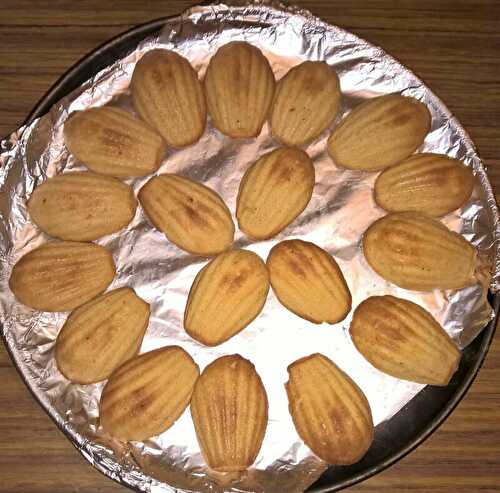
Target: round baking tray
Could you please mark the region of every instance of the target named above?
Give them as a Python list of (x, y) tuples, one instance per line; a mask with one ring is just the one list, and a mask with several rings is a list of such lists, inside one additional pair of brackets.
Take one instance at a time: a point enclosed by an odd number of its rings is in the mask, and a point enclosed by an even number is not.
[[(359, 462), (350, 466), (330, 468), (306, 491), (320, 493), (338, 491), (370, 477), (398, 461), (428, 438), (446, 419), (464, 396), (477, 374), (485, 358), (494, 334), (500, 306), (500, 294), (490, 295), (489, 300), (495, 312), (495, 318), (463, 352), (459, 369), (448, 386), (443, 388), (428, 386), (422, 391), (391, 419), (377, 426), (375, 440), (367, 455)], [(80, 60), (60, 78), (37, 104), (28, 117), (26, 124), (48, 112), (52, 105), (104, 68), (133, 49), (145, 38), (159, 33), (167, 18), (163, 18), (143, 24), (113, 38)]]

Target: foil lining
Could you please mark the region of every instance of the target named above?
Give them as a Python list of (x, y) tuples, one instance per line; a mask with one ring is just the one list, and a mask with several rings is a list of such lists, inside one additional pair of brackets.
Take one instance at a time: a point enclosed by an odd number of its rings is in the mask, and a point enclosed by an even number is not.
[[(352, 292), (354, 308), (369, 295), (390, 293), (416, 302), (431, 312), (462, 348), (468, 345), (494, 315), (486, 299), (488, 290), (497, 291), (500, 285), (500, 259), (497, 252), (500, 229), (498, 211), (488, 178), (470, 138), (446, 107), (416, 76), (380, 49), (337, 27), (326, 24), (305, 11), (263, 2), (249, 5), (214, 5), (194, 8), (168, 21), (158, 37), (143, 40), (131, 53), (106, 68), (56, 104), (47, 115), (18, 130), (0, 144), (0, 303), (2, 334), (23, 377), (43, 407), (91, 463), (101, 471), (125, 485), (146, 492), (303, 492), (327, 467), (300, 441), (289, 415), (284, 384), (287, 379), (287, 366), (297, 358), (319, 351), (329, 356), (359, 384), (371, 404), (375, 425), (392, 417), (423, 387), (384, 375), (369, 365), (356, 351), (348, 334), (351, 315), (335, 326), (310, 324), (282, 308), (271, 291), (262, 314), (242, 332), (217, 348), (206, 348), (190, 338), (181, 327), (188, 291), (197, 272), (206, 264), (207, 259), (190, 256), (173, 245), (149, 224), (140, 208), (129, 227), (97, 242), (113, 251), (118, 273), (110, 289), (128, 285), (150, 304), (153, 312), (141, 352), (172, 344), (180, 345), (191, 354), (202, 369), (220, 355), (238, 353), (254, 362), (270, 397), (269, 422), (262, 449), (253, 467), (240, 478), (214, 476), (207, 469), (200, 452), (188, 409), (170, 430), (147, 441), (124, 444), (114, 440), (99, 428), (98, 403), (104, 383), (83, 386), (69, 383), (58, 371), (53, 357), (54, 341), (68, 314), (36, 312), (16, 302), (7, 285), (13, 264), (24, 254), (50, 239), (30, 223), (25, 203), (36, 186), (57, 173), (86, 169), (66, 151), (62, 136), (63, 123), (71, 112), (108, 103), (131, 110), (128, 86), (136, 62), (148, 50), (160, 47), (174, 49), (189, 59), (202, 78), (209, 59), (220, 46), (232, 40), (245, 40), (263, 49), (278, 79), (302, 60), (327, 60), (339, 73), (344, 100), (338, 120), (364, 99), (388, 92), (414, 96), (426, 104), (433, 115), (432, 129), (419, 151), (440, 152), (460, 159), (473, 169), (478, 181), (472, 197), (463, 208), (445, 217), (442, 221), (473, 243), (481, 253), (476, 285), (457, 291), (437, 291), (425, 294), (402, 290), (382, 280), (368, 267), (360, 248), (361, 235), (370, 224), (384, 213), (373, 202), (372, 191), (376, 174), (338, 169), (326, 154), (327, 131), (306, 149), (315, 162), (317, 184), (311, 201), (301, 217), (272, 241), (252, 243), (238, 231), (234, 245), (252, 250), (265, 259), (271, 247), (282, 239), (293, 237), (315, 242), (336, 257)], [(183, 150), (170, 150), (158, 173), (173, 172), (204, 182), (220, 194), (234, 213), (239, 181), (249, 164), (278, 145), (270, 136), (267, 123), (257, 140), (230, 140), (209, 126), (199, 143)], [(148, 178), (128, 181), (137, 192)]]

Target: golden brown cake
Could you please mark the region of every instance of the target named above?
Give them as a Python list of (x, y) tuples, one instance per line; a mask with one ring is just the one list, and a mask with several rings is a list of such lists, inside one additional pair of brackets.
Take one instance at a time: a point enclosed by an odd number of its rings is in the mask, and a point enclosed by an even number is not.
[(100, 107), (72, 113), (64, 125), (64, 141), (69, 151), (91, 170), (97, 173), (119, 177), (130, 177), (143, 176), (153, 173), (159, 168), (161, 160), (165, 153), (166, 148), (162, 138), (147, 125), (124, 110), (114, 107)]
[(100, 423), (105, 431), (120, 440), (126, 441), (130, 440), (141, 441), (160, 434), (170, 428), (183, 413), (189, 404), (195, 383), (199, 375), (199, 368), (188, 353), (178, 346), (167, 346), (138, 356), (128, 361), (113, 373), (104, 388), (100, 403)]
[(221, 472), (238, 472), (249, 468), (254, 462), (259, 452), (266, 431), (268, 416), (268, 400), (263, 384), (252, 363), (238, 355), (232, 355), (219, 358), (206, 367), (195, 385), (190, 408), (199, 444), (206, 462), (211, 469)]
[(113, 280), (115, 273), (115, 267), (112, 254), (101, 246), (90, 243), (56, 241), (45, 244), (31, 251), (22, 257), (14, 266), (9, 282), (10, 288), (20, 302), (35, 309), (52, 312), (72, 310), (92, 299), (103, 292)]
[(373, 269), (383, 278), (403, 288), (418, 291), (429, 291), (435, 289), (459, 289), (473, 283), (477, 252), (475, 248), (462, 236), (450, 230), (440, 222), (427, 216), (411, 212), (389, 214), (375, 222), (368, 228), (363, 237), (363, 247), (365, 258)]
[(269, 276), (266, 266), (259, 256), (252, 252), (238, 249), (225, 252), (217, 256), (211, 261), (199, 272), (194, 281), (189, 294), (184, 316), (184, 328), (189, 335), (198, 341), (208, 346), (214, 346), (224, 342), (245, 328), (261, 311), (265, 303), (269, 288)]
[(314, 323), (326, 322), (332, 324), (339, 322), (346, 317), (351, 307), (351, 295), (343, 275), (336, 261), (324, 250), (312, 243), (300, 240), (287, 240), (277, 244), (271, 249), (267, 261), (272, 288), (281, 303), (290, 310), (299, 316)]
[(367, 100), (358, 106), (335, 128), (328, 141), (328, 151), (336, 165), (355, 170), (373, 171), (380, 170), (398, 163), (414, 152), (423, 142), (431, 127), (431, 116), (426, 106), (412, 97), (405, 97), (395, 94), (390, 94)]
[(236, 215), (240, 229), (249, 236), (256, 239), (267, 239), (273, 237), (296, 219), (305, 208), (311, 199), (315, 181), (315, 173), (312, 161), (305, 152), (295, 148), (279, 148), (263, 156), (249, 167), (240, 184), (237, 202)]
[(374, 429), (370, 407), (366, 397), (351, 378), (326, 357), (317, 353), (296, 361), (288, 367), (289, 379), (286, 385), (289, 403), (289, 409), (298, 434), (309, 448), (320, 458), (330, 464), (347, 465), (357, 462), (364, 456), (373, 441)]
[(275, 83), (274, 75), (268, 61), (259, 49), (245, 42), (235, 41), (221, 46), (209, 62), (204, 81), (205, 91), (208, 108), (214, 126), (223, 133), (234, 138), (249, 138), (258, 136), (268, 115), (274, 93)]
[(371, 364), (381, 371), (398, 378), (424, 384), (446, 386), (457, 369), (461, 354), (456, 345), (432, 315), (415, 303), (392, 296), (372, 296), (361, 303), (354, 312), (350, 330), (351, 337), (357, 349)]
[(474, 185), (474, 176), (471, 169), (458, 160), (443, 155), (428, 153), (423, 153), (411, 156), (400, 163), (385, 170), (380, 174), (375, 183), (374, 192), (375, 200), (379, 206), (390, 212), (416, 211), (435, 217), (442, 216), (464, 205), (471, 196)]
[(338, 77), (334, 69), (324, 62), (305, 61), (289, 70), (287, 74), (278, 82), (274, 99), (270, 121), (273, 136), (286, 145), (293, 146), (302, 146), (315, 139), (332, 124), (338, 112), (341, 99), (340, 85)]
[(141, 118), (159, 133), (168, 145), (174, 147), (182, 147), (195, 143), (201, 136), (205, 130), (207, 115), (206, 104), (202, 86), (197, 74), (187, 59), (173, 51), (162, 49), (156, 49), (148, 52), (138, 61), (133, 73), (131, 83), (131, 93), (134, 106)]
[(234, 224), (229, 210), (220, 196), (207, 187), (190, 179), (172, 174), (166, 174), (154, 177), (143, 186), (139, 193), (139, 199), (146, 214), (155, 227), (166, 235), (168, 239), (182, 249), (196, 255), (213, 255), (224, 251), (232, 244), (234, 236)]
[(55, 348), (55, 357), (59, 370), (65, 377), (73, 382), (83, 384), (95, 383), (108, 378), (115, 369), (135, 355), (139, 350), (149, 321), (150, 305), (136, 295), (133, 289), (124, 287), (106, 293), (79, 307), (71, 313), (58, 335)]
[(126, 226), (134, 217), (137, 204), (132, 188), (115, 178), (87, 172), (74, 172), (56, 176), (47, 180), (35, 189), (28, 202), (28, 210), (31, 220), (44, 232), (49, 235), (63, 240), (82, 241), (90, 241), (115, 232)]

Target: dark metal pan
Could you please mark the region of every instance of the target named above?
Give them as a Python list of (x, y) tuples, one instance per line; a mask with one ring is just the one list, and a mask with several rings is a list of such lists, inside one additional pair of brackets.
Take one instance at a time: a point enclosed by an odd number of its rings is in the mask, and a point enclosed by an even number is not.
[[(428, 386), (391, 419), (377, 426), (374, 443), (367, 455), (359, 462), (350, 466), (329, 468), (316, 483), (309, 488), (310, 492), (323, 493), (337, 491), (361, 481), (383, 470), (398, 461), (428, 438), (445, 420), (465, 395), (477, 374), (485, 358), (495, 330), (500, 304), (500, 294), (490, 295), (489, 300), (495, 310), (495, 318), (464, 351), (459, 369), (448, 386), (443, 388)], [(148, 37), (159, 33), (166, 19), (159, 19), (136, 27), (108, 41), (79, 61), (58, 80), (38, 103), (27, 118), (28, 123), (48, 112), (52, 105), (104, 68), (136, 47), (139, 42)]]

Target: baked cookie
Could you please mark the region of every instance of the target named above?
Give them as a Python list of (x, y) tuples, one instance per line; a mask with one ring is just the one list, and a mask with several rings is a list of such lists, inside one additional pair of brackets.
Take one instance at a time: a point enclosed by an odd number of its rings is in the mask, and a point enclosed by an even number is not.
[(269, 254), (267, 261), (272, 288), (281, 303), (287, 308), (299, 316), (314, 323), (328, 323), (333, 324), (345, 319), (351, 308), (351, 295), (343, 275), (336, 261), (324, 250), (312, 243), (296, 239), (283, 241), (272, 248)]
[(224, 342), (245, 328), (261, 311), (265, 303), (269, 289), (269, 276), (266, 266), (259, 256), (252, 252), (238, 249), (225, 252), (219, 255), (212, 260), (199, 272), (194, 281), (189, 294), (184, 316), (184, 328), (190, 336), (207, 346), (215, 346)]
[(368, 228), (363, 237), (363, 247), (365, 258), (373, 269), (383, 278), (405, 289), (420, 291), (429, 291), (435, 289), (460, 289), (473, 283), (476, 263), (477, 251), (463, 236), (451, 231), (444, 225), (438, 221), (423, 215), (411, 212), (389, 214), (376, 221)]
[(178, 346), (167, 346), (138, 356), (128, 361), (113, 373), (104, 388), (100, 403), (100, 423), (105, 430), (117, 439), (125, 441), (131, 440), (140, 441), (160, 434), (170, 428), (183, 413), (189, 404), (195, 383), (199, 375), (199, 368), (188, 353)]
[(314, 140), (333, 123), (340, 106), (341, 96), (339, 79), (334, 69), (325, 62), (311, 61), (305, 61), (291, 69), (277, 84), (270, 120), (272, 135), (286, 145), (291, 146), (302, 146)]
[(92, 299), (103, 292), (113, 280), (116, 272), (112, 254), (101, 246), (90, 243), (84, 243), (60, 241), (47, 243), (31, 251), (22, 257), (14, 266), (9, 282), (10, 289), (21, 303), (38, 310), (53, 312), (72, 310)]
[(88, 172), (74, 172), (60, 175), (50, 178), (35, 189), (28, 202), (28, 210), (31, 220), (44, 232), (49, 235), (63, 240), (80, 241), (90, 241), (118, 231), (130, 223), (135, 214), (137, 203), (132, 188), (115, 178)]
[(414, 152), (423, 142), (431, 127), (431, 115), (426, 105), (411, 97), (405, 97), (395, 94), (390, 94), (370, 99), (362, 103), (351, 111), (334, 130), (329, 139), (327, 145), (329, 153), (336, 165), (346, 168), (355, 170), (374, 171), (383, 169), (398, 163)]
[(237, 200), (236, 215), (240, 229), (251, 238), (263, 240), (273, 237), (296, 219), (306, 207), (311, 198), (315, 181), (315, 173), (312, 161), (304, 151), (294, 148), (279, 148), (263, 156), (249, 167), (240, 184)]
[(268, 400), (263, 384), (252, 363), (238, 355), (223, 356), (207, 366), (196, 383), (191, 402), (191, 413), (199, 443), (205, 460), (210, 468), (219, 472), (240, 472), (250, 467), (254, 462), (259, 452), (266, 431), (268, 416)]
[(58, 335), (55, 348), (55, 357), (59, 370), (65, 377), (73, 382), (83, 384), (95, 383), (108, 378), (115, 369), (135, 355), (139, 350), (149, 321), (150, 305), (136, 295), (133, 289), (124, 287), (106, 293), (79, 307), (71, 313)]
[(220, 196), (207, 187), (190, 179), (172, 174), (165, 174), (151, 178), (141, 189), (139, 193), (139, 200), (147, 216), (155, 227), (160, 231), (172, 242), (180, 248), (195, 255), (214, 255), (227, 249), (232, 244), (234, 236), (234, 224), (229, 210)]
[(373, 441), (374, 429), (370, 407), (366, 397), (351, 378), (326, 357), (317, 353), (296, 361), (288, 367), (289, 380), (285, 385), (289, 402), (289, 410), (298, 433), (307, 446), (320, 458), (330, 464), (347, 465), (357, 462), (364, 456)]
[(204, 80), (205, 91), (208, 108), (214, 126), (223, 133), (233, 138), (249, 138), (258, 136), (267, 117), (274, 94), (275, 82), (274, 75), (268, 61), (259, 49), (245, 42), (235, 41), (222, 46), (210, 60)]
[(474, 186), (474, 176), (471, 169), (458, 160), (443, 155), (427, 153), (413, 155), (398, 164), (383, 171), (378, 177), (375, 183), (374, 192), (375, 200), (379, 206), (390, 212), (398, 212), (409, 211), (420, 212), (433, 217), (443, 216), (462, 206), (470, 199)]
[(183, 147), (194, 143), (199, 140), (205, 129), (207, 116), (206, 104), (202, 86), (197, 74), (187, 59), (173, 51), (161, 49), (148, 51), (137, 63), (132, 76), (130, 88), (134, 106), (141, 118), (159, 133), (168, 145), (174, 147)]
[(354, 312), (350, 328), (351, 337), (357, 349), (372, 365), (381, 371), (398, 378), (424, 384), (446, 386), (457, 369), (461, 354), (456, 345), (432, 315), (415, 303), (392, 296), (372, 296), (361, 303)]
[(72, 113), (64, 125), (64, 140), (68, 150), (91, 170), (97, 173), (119, 177), (132, 177), (143, 176), (153, 173), (159, 168), (161, 160), (165, 153), (166, 147), (160, 136), (147, 125), (124, 110), (114, 107), (100, 107)]

